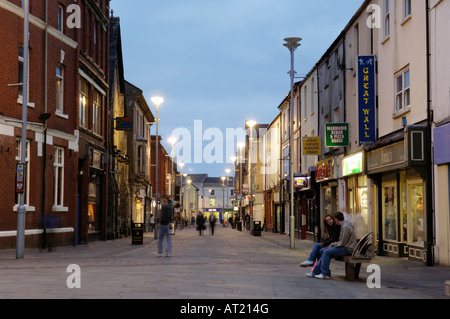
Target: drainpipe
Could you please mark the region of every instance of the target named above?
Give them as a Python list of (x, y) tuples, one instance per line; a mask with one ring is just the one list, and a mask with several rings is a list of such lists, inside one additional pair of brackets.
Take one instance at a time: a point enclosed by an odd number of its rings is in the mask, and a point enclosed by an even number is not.
[(431, 108), (431, 98), (430, 75), (430, 38), (429, 15), (429, 0), (425, 1), (426, 9), (426, 36), (427, 82), (427, 129), (426, 154), (427, 158), (426, 185), (426, 224), (427, 228), (426, 231), (427, 235), (426, 242), (426, 266), (434, 266), (433, 250), (434, 238), (433, 229), (434, 231), (433, 212), (433, 168), (432, 145), (432, 135), (433, 111)]

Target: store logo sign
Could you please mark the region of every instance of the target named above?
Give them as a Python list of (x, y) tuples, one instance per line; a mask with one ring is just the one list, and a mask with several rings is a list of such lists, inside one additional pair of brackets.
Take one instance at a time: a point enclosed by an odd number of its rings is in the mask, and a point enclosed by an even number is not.
[(358, 56), (358, 96), (359, 118), (359, 140), (360, 144), (376, 142), (376, 100), (375, 77), (375, 55), (371, 55), (367, 56)]

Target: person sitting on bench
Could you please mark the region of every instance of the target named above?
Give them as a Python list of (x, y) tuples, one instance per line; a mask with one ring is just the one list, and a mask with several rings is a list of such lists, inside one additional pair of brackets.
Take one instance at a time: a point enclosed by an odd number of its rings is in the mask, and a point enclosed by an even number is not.
[(314, 244), (313, 248), (310, 255), (308, 259), (300, 264), (300, 267), (305, 267), (314, 266), (316, 262), (320, 259), (324, 250), (329, 248), (330, 244), (339, 240), (341, 227), (335, 221), (332, 215), (327, 214), (324, 219), (324, 227), (326, 233), (321, 243)]
[(330, 264), (332, 258), (351, 255), (356, 247), (357, 243), (356, 235), (354, 227), (350, 222), (346, 221), (342, 212), (338, 212), (335, 216), (335, 221), (341, 228), (340, 236), (338, 241), (331, 244), (329, 249), (324, 250), (322, 255), (316, 266), (314, 268), (312, 273), (307, 273), (306, 276), (310, 277), (314, 277), (320, 279), (328, 279), (332, 276), (329, 268)]

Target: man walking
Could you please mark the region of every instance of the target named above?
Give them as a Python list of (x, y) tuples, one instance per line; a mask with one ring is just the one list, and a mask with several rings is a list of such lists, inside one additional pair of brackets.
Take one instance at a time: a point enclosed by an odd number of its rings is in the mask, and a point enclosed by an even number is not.
[(320, 279), (328, 279), (332, 276), (329, 268), (330, 264), (332, 258), (351, 255), (356, 247), (357, 241), (354, 226), (349, 222), (345, 220), (343, 213), (339, 212), (334, 217), (337, 224), (341, 226), (341, 230), (340, 234), (339, 241), (330, 244), (329, 248), (324, 250), (322, 255), (316, 266), (314, 268), (312, 273), (307, 273), (306, 276), (310, 277), (314, 277)]
[(216, 217), (214, 213), (211, 213), (210, 218), (209, 216), (209, 221), (210, 223), (212, 236), (214, 236), (214, 231), (216, 219)]
[(172, 219), (171, 209), (168, 204), (168, 199), (165, 195), (162, 199), (162, 203), (160, 221), (160, 229), (158, 241), (158, 256), (162, 258), (163, 248), (163, 244), (164, 236), (166, 239), (166, 247), (167, 257), (170, 257), (172, 248), (171, 241), (171, 237), (169, 233), (169, 224)]

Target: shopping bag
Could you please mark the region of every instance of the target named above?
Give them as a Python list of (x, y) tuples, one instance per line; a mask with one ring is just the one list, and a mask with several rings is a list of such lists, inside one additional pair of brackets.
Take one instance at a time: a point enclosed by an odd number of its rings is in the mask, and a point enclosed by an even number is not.
[(169, 223), (169, 234), (171, 235), (175, 235), (175, 229), (174, 225), (175, 227), (174, 223)]

